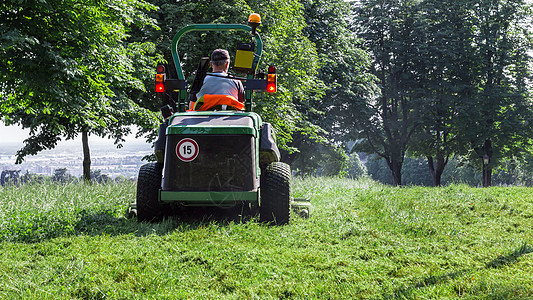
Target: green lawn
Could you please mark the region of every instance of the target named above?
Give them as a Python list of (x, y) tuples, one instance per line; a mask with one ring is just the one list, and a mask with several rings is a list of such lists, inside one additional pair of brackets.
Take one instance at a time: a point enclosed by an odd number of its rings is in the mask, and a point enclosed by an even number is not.
[(54, 299), (61, 298), (95, 299), (258, 298), (326, 298), (330, 299), (381, 298), (431, 299), (440, 298), (533, 298), (533, 189), (517, 187), (479, 189), (465, 186), (453, 186), (441, 188), (394, 188), (380, 185), (368, 180), (355, 181), (343, 179), (310, 178), (293, 180), (293, 196), (311, 198), (314, 207), (309, 220), (295, 217), (290, 225), (280, 227), (264, 226), (255, 219), (247, 221), (222, 221), (201, 217), (184, 222), (174, 219), (157, 224), (138, 224), (135, 219), (124, 219), (124, 211), (128, 203), (135, 198), (135, 186), (128, 183), (116, 185), (40, 185), (0, 188), (0, 299)]

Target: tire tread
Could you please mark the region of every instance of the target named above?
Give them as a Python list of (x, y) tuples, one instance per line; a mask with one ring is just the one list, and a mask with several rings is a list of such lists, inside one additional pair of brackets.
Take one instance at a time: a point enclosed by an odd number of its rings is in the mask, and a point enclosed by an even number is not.
[(137, 217), (139, 222), (144, 221), (158, 221), (162, 218), (163, 212), (163, 208), (158, 199), (158, 192), (161, 187), (162, 169), (162, 163), (149, 163), (140, 167), (137, 185)]
[(290, 220), (290, 185), (291, 175), (290, 166), (284, 163), (278, 162), (273, 162), (266, 167), (261, 177), (261, 195), (260, 222), (271, 223), (278, 225), (288, 224)]

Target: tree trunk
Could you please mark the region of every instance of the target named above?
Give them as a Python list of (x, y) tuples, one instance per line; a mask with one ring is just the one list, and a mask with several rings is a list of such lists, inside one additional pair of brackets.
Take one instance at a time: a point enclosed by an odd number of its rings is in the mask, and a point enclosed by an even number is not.
[(449, 157), (444, 158), (444, 157), (439, 155), (438, 157), (437, 155), (437, 163), (435, 168), (433, 157), (431, 156), (427, 156), (428, 166), (430, 170), (430, 172), (433, 178), (434, 186), (436, 187), (441, 186), (441, 180), (442, 174), (449, 160)]
[(487, 174), (488, 178), (487, 179), (489, 188), (491, 185), (492, 187), (492, 169), (489, 165), (487, 172)]
[(488, 187), (492, 186), (492, 169), (490, 166), (486, 165), (484, 165), (483, 168), (483, 187)]
[(486, 139), (488, 140), (485, 140), (483, 148), (486, 156), (488, 156), (488, 164), (483, 163), (483, 185), (484, 187), (488, 187), (492, 186), (492, 168), (490, 164), (492, 160), (492, 155), (493, 153), (491, 139)]
[(90, 168), (91, 164), (90, 153), (88, 142), (88, 132), (85, 128), (82, 131), (82, 139), (83, 157), (84, 155), (83, 162), (83, 178), (85, 182), (90, 182), (91, 180)]
[(391, 163), (389, 165), (391, 172), (394, 186), (401, 186), (402, 184), (401, 178), (402, 176), (401, 171), (402, 167), (402, 163), (397, 161), (391, 161)]

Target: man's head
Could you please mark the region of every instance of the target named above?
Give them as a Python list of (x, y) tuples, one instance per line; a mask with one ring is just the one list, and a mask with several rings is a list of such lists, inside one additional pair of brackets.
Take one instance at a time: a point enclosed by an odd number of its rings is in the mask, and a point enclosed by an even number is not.
[(229, 68), (230, 58), (228, 51), (223, 49), (217, 49), (212, 52), (211, 57), (211, 65), (213, 69), (213, 71), (217, 72), (218, 71), (222, 71), (227, 72)]

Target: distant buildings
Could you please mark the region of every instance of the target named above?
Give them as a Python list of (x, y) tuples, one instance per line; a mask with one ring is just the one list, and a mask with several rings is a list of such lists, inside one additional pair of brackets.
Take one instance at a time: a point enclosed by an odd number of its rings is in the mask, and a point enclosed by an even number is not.
[[(82, 154), (81, 149), (69, 148), (57, 149), (45, 151), (35, 156), (28, 156), (22, 164), (15, 165), (15, 154), (17, 149), (13, 147), (2, 147), (0, 150), (0, 172), (7, 170), (21, 170), (20, 174), (31, 173), (50, 176), (54, 175), (54, 170), (62, 168), (66, 168), (72, 176), (80, 177), (82, 173)], [(136, 177), (140, 166), (146, 163), (142, 158), (153, 153), (149, 144), (143, 143), (136, 143), (120, 149), (115, 148), (113, 145), (109, 146), (95, 146), (91, 153), (91, 170), (101, 170), (101, 173), (113, 178), (120, 176), (124, 176), (128, 178)]]

